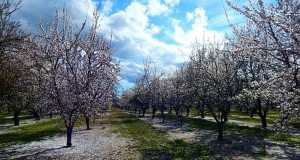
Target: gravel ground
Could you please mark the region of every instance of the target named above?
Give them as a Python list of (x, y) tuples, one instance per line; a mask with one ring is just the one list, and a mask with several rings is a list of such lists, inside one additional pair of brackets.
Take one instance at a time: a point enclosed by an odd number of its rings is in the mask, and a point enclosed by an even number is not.
[(170, 139), (183, 139), (191, 143), (201, 143), (211, 148), (215, 154), (213, 159), (261, 159), (258, 154), (267, 153), (273, 158), (271, 159), (300, 159), (300, 149), (296, 148), (290, 147), (286, 144), (277, 142), (270, 141), (265, 139), (260, 139), (256, 137), (249, 137), (241, 139), (237, 137), (227, 136), (223, 142), (216, 141), (217, 136), (217, 132), (202, 130), (196, 130), (191, 128), (185, 123), (181, 129), (180, 125), (178, 123), (167, 120), (165, 120), (165, 123), (162, 123), (162, 119), (158, 118), (152, 119), (149, 117), (142, 117), (141, 120), (148, 121), (152, 123), (154, 127), (167, 131), (169, 135)]
[(116, 134), (110, 133), (110, 124), (96, 124), (92, 125), (92, 130), (84, 130), (84, 128), (78, 129), (75, 130), (72, 137), (72, 147), (65, 147), (66, 141), (66, 134), (57, 135), (53, 137), (49, 137), (42, 140), (33, 142), (28, 144), (20, 145), (16, 145), (8, 149), (0, 154), (0, 159), (114, 159), (118, 160), (123, 159), (140, 159), (138, 153), (131, 146), (135, 144), (130, 140), (122, 137)]

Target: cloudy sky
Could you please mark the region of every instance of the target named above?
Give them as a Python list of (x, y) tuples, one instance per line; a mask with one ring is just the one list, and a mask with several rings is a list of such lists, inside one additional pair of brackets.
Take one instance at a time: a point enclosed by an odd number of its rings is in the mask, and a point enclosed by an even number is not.
[[(138, 75), (142, 73), (143, 67), (143, 62), (145, 58), (150, 59), (156, 63), (159, 69), (164, 72), (170, 72), (187, 61), (186, 55), (190, 53), (192, 47), (196, 40), (200, 41), (204, 38), (222, 40), (225, 32), (230, 32), (224, 10), (226, 10), (231, 23), (236, 24), (241, 24), (245, 21), (242, 16), (228, 7), (224, 0), (23, 0), (20, 11), (19, 9), (13, 18), (20, 21), (24, 30), (32, 32), (34, 34), (39, 32), (38, 24), (41, 22), (49, 25), (56, 9), (61, 9), (64, 5), (71, 13), (75, 20), (79, 23), (92, 17), (92, 13), (96, 9), (102, 13), (102, 22), (101, 31), (104, 36), (109, 36), (112, 32), (113, 36), (113, 45), (116, 50), (116, 56), (120, 63), (123, 70), (121, 85), (125, 88), (132, 87)], [(245, 0), (232, 0), (233, 3), (240, 6), (246, 4)]]

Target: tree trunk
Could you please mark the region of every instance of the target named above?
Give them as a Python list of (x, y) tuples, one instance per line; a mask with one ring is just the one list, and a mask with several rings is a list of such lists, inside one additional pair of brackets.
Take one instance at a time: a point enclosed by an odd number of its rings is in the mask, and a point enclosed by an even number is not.
[(142, 115), (144, 118), (146, 110), (147, 109), (143, 109), (142, 113), (143, 111)]
[(186, 110), (186, 115), (188, 118), (190, 111), (190, 109), (188, 107)]
[(19, 117), (20, 111), (14, 111), (14, 125), (17, 125), (15, 126), (19, 125)]
[(162, 119), (163, 124), (165, 122), (165, 118), (164, 111), (165, 110), (161, 109)]
[(229, 120), (228, 119), (227, 114), (225, 117), (224, 115), (224, 120), (225, 122)]
[(218, 132), (218, 136), (217, 140), (223, 140), (223, 132), (224, 126), (224, 122), (217, 122)]
[(89, 116), (85, 116), (86, 127), (88, 127), (85, 129), (90, 130), (90, 117)]
[(200, 112), (201, 118), (205, 118), (205, 116), (204, 109), (200, 110)]
[(262, 116), (260, 117), (261, 119), (263, 129), (264, 128), (268, 127), (267, 126), (267, 123), (266, 116)]
[(34, 111), (32, 113), (35, 119), (38, 121), (40, 120), (40, 116), (39, 116), (38, 112)]
[(152, 109), (152, 119), (154, 119), (155, 118), (155, 114), (157, 110), (155, 107)]
[(68, 126), (67, 129), (67, 147), (71, 147), (72, 145), (71, 141), (73, 129), (73, 126)]
[(53, 113), (51, 112), (50, 111), (49, 117), (52, 118), (53, 117)]
[(179, 112), (176, 108), (175, 110), (175, 115), (178, 116), (179, 114)]
[(181, 112), (180, 117), (180, 124), (182, 128), (183, 126), (183, 117)]
[(172, 112), (172, 107), (170, 107), (168, 113), (169, 114), (173, 113)]

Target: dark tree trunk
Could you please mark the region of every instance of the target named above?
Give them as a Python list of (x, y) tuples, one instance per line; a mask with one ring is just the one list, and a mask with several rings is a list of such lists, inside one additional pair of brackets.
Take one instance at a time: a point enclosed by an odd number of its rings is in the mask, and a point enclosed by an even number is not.
[(266, 128), (267, 127), (267, 123), (266, 118), (268, 110), (268, 106), (266, 106), (263, 108), (261, 103), (261, 99), (259, 97), (257, 100), (257, 107), (256, 105), (257, 109), (257, 113), (260, 118), (261, 118), (262, 128)]
[(161, 111), (162, 117), (162, 121), (164, 124), (165, 120), (164, 109), (162, 107)]
[(175, 111), (176, 116), (180, 115), (179, 114), (179, 112), (176, 108)]
[(180, 124), (182, 128), (183, 126), (183, 117), (181, 112), (180, 117)]
[(267, 122), (265, 114), (264, 116), (259, 117), (261, 118), (262, 125), (262, 128), (266, 128), (267, 126)]
[(255, 112), (255, 109), (251, 108), (250, 111), (250, 116), (253, 120), (253, 116)]
[(40, 120), (40, 116), (39, 116), (38, 112), (34, 111), (32, 113), (35, 119), (38, 121)]
[(186, 116), (188, 117), (190, 112), (190, 108), (187, 108), (186, 111)]
[(90, 117), (89, 116), (85, 116), (86, 127), (88, 127), (85, 129), (90, 130)]
[(225, 117), (224, 115), (224, 120), (225, 122), (229, 120), (228, 119), (227, 114)]
[(142, 114), (143, 118), (145, 116), (146, 110), (147, 109), (143, 109)]
[(173, 113), (172, 112), (172, 107), (170, 107), (168, 113), (169, 114)]
[(223, 140), (223, 132), (224, 126), (224, 122), (217, 122), (218, 132), (218, 136), (217, 140)]
[(50, 111), (49, 117), (52, 118), (53, 117), (53, 113), (51, 112)]
[(155, 117), (155, 114), (157, 110), (156, 107), (153, 107), (152, 110), (152, 119), (156, 118)]
[(200, 109), (200, 114), (201, 118), (205, 118), (205, 116), (204, 109), (202, 109), (201, 111)]
[(67, 147), (71, 147), (72, 146), (71, 139), (72, 138), (73, 126), (67, 126)]
[(17, 125), (15, 126), (19, 125), (19, 117), (20, 111), (14, 111), (14, 116), (13, 121), (14, 119), (14, 125)]

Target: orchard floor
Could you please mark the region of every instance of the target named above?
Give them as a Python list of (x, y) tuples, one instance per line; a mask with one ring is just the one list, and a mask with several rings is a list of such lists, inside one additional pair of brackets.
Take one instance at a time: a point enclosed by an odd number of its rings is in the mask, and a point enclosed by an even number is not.
[(131, 146), (135, 143), (130, 140), (122, 137), (116, 134), (110, 132), (110, 124), (107, 118), (107, 115), (103, 115), (100, 119), (97, 119), (95, 123), (91, 122), (91, 130), (86, 130), (83, 128), (78, 128), (73, 132), (72, 141), (72, 147), (68, 148), (65, 147), (66, 141), (66, 135), (62, 134), (51, 137), (44, 138), (43, 140), (33, 142), (28, 144), (18, 145), (13, 146), (9, 148), (4, 151), (0, 151), (0, 159), (119, 159), (140, 159), (138, 154)]
[(150, 116), (146, 116), (139, 119), (150, 122), (155, 127), (168, 132), (170, 139), (183, 139), (188, 142), (197, 142), (205, 145), (212, 149), (214, 154), (212, 159), (277, 159), (289, 159), (296, 160), (300, 159), (300, 148), (292, 147), (285, 143), (272, 141), (265, 138), (263, 139), (258, 137), (252, 136), (240, 138), (240, 137), (229, 136), (225, 136), (224, 141), (220, 141), (216, 140), (217, 136), (217, 132), (206, 130), (196, 129), (189, 126), (185, 123), (182, 128), (177, 122), (166, 119), (164, 123), (162, 123), (162, 119), (158, 117), (158, 118), (151, 119)]
[[(100, 119), (96, 119), (95, 123), (91, 122), (91, 130), (85, 130), (84, 126), (80, 128), (76, 128), (73, 134), (72, 141), (73, 145), (69, 148), (65, 148), (66, 138), (66, 134), (59, 134), (51, 137), (47, 137), (42, 140), (20, 145), (15, 145), (3, 151), (0, 151), (0, 159), (119, 159), (143, 159), (148, 158), (141, 156), (136, 147), (137, 143), (129, 138), (125, 138), (119, 134), (115, 133), (112, 133), (111, 128), (112, 125), (108, 119), (109, 114), (101, 115)], [(254, 136), (246, 136), (238, 137), (226, 135), (225, 140), (220, 142), (216, 140), (217, 134), (216, 132), (211, 130), (197, 129), (185, 124), (181, 128), (177, 121), (167, 119), (163, 124), (161, 118), (152, 119), (148, 116), (139, 119), (148, 122), (158, 129), (166, 131), (170, 140), (183, 140), (187, 142), (196, 142), (209, 147), (213, 152), (212, 159), (300, 159), (300, 149), (297, 147), (292, 147), (285, 143), (272, 141), (265, 138), (261, 138)]]

